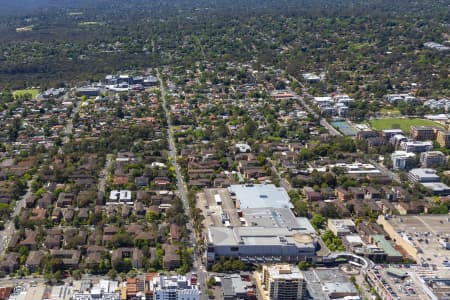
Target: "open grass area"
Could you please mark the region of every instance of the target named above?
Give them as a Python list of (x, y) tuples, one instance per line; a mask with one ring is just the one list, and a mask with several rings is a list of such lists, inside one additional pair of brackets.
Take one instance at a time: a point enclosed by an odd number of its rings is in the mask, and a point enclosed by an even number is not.
[(39, 94), (39, 89), (25, 89), (23, 90), (17, 90), (13, 92), (14, 97), (17, 97), (22, 96), (26, 94), (30, 94), (33, 99)]
[(383, 119), (370, 120), (370, 124), (373, 129), (380, 131), (380, 130), (400, 128), (407, 134), (410, 130), (410, 126), (432, 126), (445, 127), (441, 124), (430, 120), (425, 119), (421, 119), (415, 118), (416, 119), (400, 118), (387, 118)]

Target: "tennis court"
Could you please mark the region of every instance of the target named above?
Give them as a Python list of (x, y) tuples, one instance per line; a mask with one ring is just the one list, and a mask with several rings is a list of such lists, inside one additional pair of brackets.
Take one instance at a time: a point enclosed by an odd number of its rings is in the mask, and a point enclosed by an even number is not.
[(356, 135), (356, 131), (348, 122), (344, 121), (333, 121), (335, 122), (331, 122), (331, 125), (337, 129), (343, 134), (346, 136), (354, 136)]

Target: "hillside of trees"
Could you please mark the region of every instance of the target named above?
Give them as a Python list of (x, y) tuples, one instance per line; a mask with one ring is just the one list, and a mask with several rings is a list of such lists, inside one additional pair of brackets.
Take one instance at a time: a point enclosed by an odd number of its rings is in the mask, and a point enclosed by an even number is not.
[[(449, 54), (424, 48), (423, 43), (430, 41), (445, 43), (450, 37), (449, 12), (446, 1), (396, 1), (378, 0), (368, 1), (294, 0), (274, 1), (268, 0), (224, 1), (198, 0), (146, 1), (142, 0), (124, 1), (113, 0), (43, 1), (22, 0), (8, 6), (8, 11), (15, 11), (0, 19), (0, 88), (14, 89), (32, 86), (47, 87), (85, 80), (98, 80), (103, 74), (115, 71), (175, 64), (180, 67), (194, 68), (197, 61), (252, 62), (258, 65), (271, 65), (284, 70), (297, 77), (304, 72), (327, 72), (330, 86), (334, 84), (344, 85), (351, 93), (357, 93), (362, 86), (372, 94), (379, 95), (399, 87), (402, 81), (421, 82), (423, 93), (427, 95), (438, 89), (447, 95), (449, 88), (448, 67), (450, 63)], [(20, 3), (23, 9), (12, 9)]]

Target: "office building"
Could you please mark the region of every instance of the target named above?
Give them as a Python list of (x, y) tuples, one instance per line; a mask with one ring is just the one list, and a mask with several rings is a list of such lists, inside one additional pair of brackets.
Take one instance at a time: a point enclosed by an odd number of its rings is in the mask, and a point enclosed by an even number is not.
[(426, 168), (441, 166), (445, 165), (447, 162), (447, 157), (440, 151), (427, 151), (429, 152), (425, 152), (421, 153), (420, 158), (421, 167)]
[(438, 142), (440, 146), (445, 148), (449, 148), (450, 146), (450, 131), (446, 131), (440, 130), (437, 133), (437, 139), (436, 137), (437, 144)]
[(435, 170), (427, 168), (419, 168), (417, 169), (413, 169), (409, 171), (408, 177), (411, 182), (419, 183), (429, 190), (435, 195), (443, 196), (450, 195), (450, 187), (440, 181), (440, 179)]
[(407, 152), (419, 153), (423, 152), (430, 151), (433, 149), (433, 142), (431, 141), (408, 141), (400, 143), (400, 147), (401, 149)]
[(440, 196), (446, 196), (450, 195), (450, 187), (445, 184), (441, 182), (430, 182), (428, 183), (422, 183), (423, 186), (431, 191), (433, 195)]
[(388, 140), (392, 137), (396, 135), (404, 135), (404, 132), (400, 129), (385, 129), (387, 130), (382, 130), (382, 131), (381, 135), (387, 139)]
[(389, 94), (385, 96), (387, 101), (393, 104), (397, 103), (401, 101), (406, 103), (410, 103), (416, 101), (416, 98), (413, 96), (409, 94)]
[(391, 154), (392, 168), (395, 170), (403, 170), (407, 168), (409, 164), (407, 164), (417, 156), (415, 154), (411, 152), (401, 151), (395, 151), (395, 152)]
[(77, 88), (76, 93), (78, 95), (92, 97), (99, 96), (101, 93), (101, 89), (96, 87), (79, 87), (81, 88)]
[(409, 171), (408, 177), (411, 182), (423, 183), (432, 182), (439, 182), (440, 179), (435, 170), (427, 168), (417, 168)]
[(270, 300), (292, 300), (303, 299), (305, 295), (304, 295), (306, 286), (304, 276), (297, 266), (285, 264), (280, 264), (276, 265), (264, 265), (262, 272), (262, 280)]
[(427, 126), (411, 126), (410, 131), (410, 135), (412, 139), (419, 141), (426, 141), (435, 140), (436, 138), (436, 132), (435, 127)]
[(402, 134), (394, 134), (389, 140), (389, 141), (396, 149), (400, 146), (402, 142), (406, 142), (409, 139)]

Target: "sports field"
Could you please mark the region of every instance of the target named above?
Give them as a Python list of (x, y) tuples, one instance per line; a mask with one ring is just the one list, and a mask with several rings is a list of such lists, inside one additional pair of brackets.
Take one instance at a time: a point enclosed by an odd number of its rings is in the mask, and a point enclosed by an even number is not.
[(13, 92), (13, 94), (15, 97), (22, 96), (26, 94), (30, 94), (33, 100), (38, 94), (39, 93), (39, 89), (25, 89), (23, 90), (17, 90)]
[(386, 118), (382, 119), (370, 120), (370, 124), (372, 128), (379, 131), (387, 129), (402, 129), (407, 134), (410, 130), (410, 126), (430, 126), (445, 127), (441, 124), (430, 120), (414, 118), (415, 119), (401, 118)]

